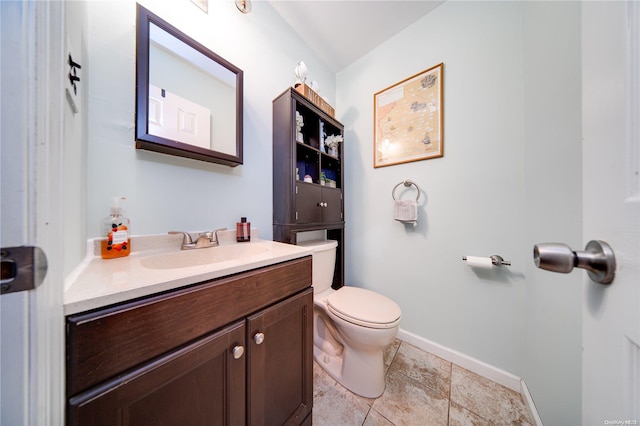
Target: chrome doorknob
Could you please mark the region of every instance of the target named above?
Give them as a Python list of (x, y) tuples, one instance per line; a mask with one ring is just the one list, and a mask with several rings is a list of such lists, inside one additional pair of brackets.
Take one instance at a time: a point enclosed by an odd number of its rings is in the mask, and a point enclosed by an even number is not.
[(265, 337), (264, 333), (259, 332), (254, 335), (254, 340), (257, 345), (263, 344)]
[(554, 272), (567, 273), (571, 272), (574, 267), (585, 269), (592, 280), (602, 284), (608, 284), (612, 282), (615, 276), (615, 271), (616, 265), (614, 253), (612, 249), (606, 242), (602, 241), (592, 240), (587, 243), (584, 251), (573, 251), (568, 245), (559, 243), (543, 243), (535, 245), (533, 255), (535, 264), (538, 268)]

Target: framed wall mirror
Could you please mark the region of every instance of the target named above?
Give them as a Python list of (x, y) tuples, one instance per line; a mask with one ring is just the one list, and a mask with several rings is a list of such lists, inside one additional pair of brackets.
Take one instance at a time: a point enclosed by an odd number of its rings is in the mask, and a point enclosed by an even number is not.
[(243, 71), (175, 28), (159, 17), (138, 4), (137, 9), (136, 119), (136, 148), (226, 165), (234, 167), (243, 163)]

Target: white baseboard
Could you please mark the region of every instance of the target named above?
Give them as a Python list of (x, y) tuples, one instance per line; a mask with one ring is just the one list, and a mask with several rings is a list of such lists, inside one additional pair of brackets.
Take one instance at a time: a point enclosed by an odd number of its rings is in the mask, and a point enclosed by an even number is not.
[(398, 332), (397, 338), (405, 342), (428, 352), (490, 380), (516, 392), (521, 394), (525, 403), (531, 414), (532, 419), (535, 421), (537, 426), (543, 426), (530, 394), (523, 379), (506, 371), (490, 365), (467, 355), (401, 329)]
[(531, 395), (526, 384), (524, 380), (521, 380), (521, 390), (520, 392), (526, 405), (530, 412), (531, 418), (535, 423), (536, 426), (543, 426), (542, 421), (538, 413)]

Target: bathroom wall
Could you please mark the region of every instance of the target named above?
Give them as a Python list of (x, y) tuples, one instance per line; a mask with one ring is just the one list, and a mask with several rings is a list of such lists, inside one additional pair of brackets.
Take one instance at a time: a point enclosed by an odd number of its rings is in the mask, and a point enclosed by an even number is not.
[[(523, 7), (523, 57), (525, 173), (525, 203), (526, 207), (524, 245), (529, 257), (534, 244), (542, 242), (562, 242), (577, 250), (583, 249), (585, 243), (582, 232), (582, 158), (581, 55), (581, 8), (579, 2), (524, 2)], [(522, 356), (522, 372), (546, 425), (580, 424), (582, 373), (582, 316), (584, 271), (576, 271), (568, 275), (551, 273), (537, 269), (530, 257), (526, 265), (524, 349)]]
[(81, 79), (77, 86), (78, 90), (75, 102), (78, 112), (74, 112), (69, 104), (65, 103), (63, 112), (64, 120), (64, 139), (62, 160), (63, 168), (61, 174), (64, 191), (61, 205), (65, 238), (63, 244), (64, 276), (68, 275), (85, 255), (86, 249), (86, 239), (87, 183), (87, 161), (86, 124), (88, 116), (87, 111), (87, 95), (88, 89), (86, 76), (87, 68), (85, 48), (86, 44), (86, 7), (87, 3), (78, 1), (65, 3), (65, 26), (66, 50), (72, 54), (74, 61), (81, 65), (82, 69), (78, 70)]
[[(533, 267), (532, 244), (558, 240), (581, 246), (580, 83), (579, 3), (569, 2), (455, 2), (446, 3), (337, 74), (337, 111), (346, 128), (345, 155), (346, 277), (349, 284), (373, 289), (394, 299), (403, 309), (402, 329), (520, 376), (525, 377), (545, 424), (572, 424), (580, 419), (580, 317), (581, 301), (579, 276), (557, 276)], [(373, 169), (373, 93), (444, 61), (444, 158)], [(406, 178), (422, 187), (418, 227), (412, 227), (393, 221), (392, 188)], [(513, 262), (511, 267), (475, 272), (461, 260), (464, 255), (486, 256), (498, 254)], [(403, 198), (416, 197), (410, 189)]]
[[(108, 214), (112, 197), (122, 195), (128, 198), (123, 204), (125, 214), (132, 220), (132, 234), (163, 234), (170, 230), (210, 230), (221, 227), (233, 227), (241, 216), (246, 216), (265, 238), (272, 238), (272, 185), (271, 181), (272, 157), (272, 100), (295, 82), (294, 68), (298, 60), (304, 60), (310, 71), (309, 78), (319, 81), (321, 94), (335, 104), (335, 76), (310, 50), (266, 2), (253, 2), (253, 11), (246, 15), (240, 14), (232, 0), (210, 1), (207, 15), (189, 0), (171, 1), (145, 0), (140, 3), (244, 71), (244, 164), (235, 168), (159, 154), (135, 149), (135, 67), (136, 1), (86, 1), (87, 16), (85, 30), (86, 57), (83, 64), (84, 86), (88, 92), (86, 109), (87, 129), (78, 152), (86, 151), (86, 187), (80, 183), (71, 192), (70, 198), (84, 200), (86, 207), (86, 219), (72, 217), (81, 224), (82, 231), (72, 231), (70, 246), (98, 236), (101, 219)], [(77, 250), (70, 253), (68, 265), (77, 264), (80, 259)], [(71, 176), (82, 175), (83, 166), (77, 165)]]
[[(65, 269), (67, 273), (80, 262), (86, 239), (98, 236), (100, 219), (107, 214), (112, 196), (126, 195), (125, 212), (132, 220), (133, 234), (162, 234), (172, 229), (201, 230), (233, 225), (240, 216), (247, 216), (265, 238), (271, 238), (271, 101), (294, 82), (293, 67), (302, 58), (346, 127), (346, 271), (349, 284), (374, 289), (396, 300), (403, 309), (402, 329), (525, 377), (546, 424), (562, 424), (579, 418), (580, 390), (580, 307), (579, 276), (556, 276), (532, 267), (531, 248), (535, 242), (555, 240), (581, 246), (579, 132), (579, 95), (572, 89), (579, 84), (579, 29), (573, 19), (579, 4), (500, 2), (447, 2), (335, 76), (286, 25), (266, 2), (254, 1), (251, 14), (241, 15), (232, 1), (210, 1), (207, 15), (189, 1), (144, 0), (140, 2), (245, 71), (244, 165), (232, 168), (134, 149), (135, 55), (135, 1), (84, 1), (82, 22), (78, 22), (85, 80), (86, 101), (65, 151), (65, 211), (70, 219), (65, 228)], [(443, 158), (373, 169), (373, 93), (444, 61), (445, 154)], [(393, 221), (391, 189), (403, 179), (413, 179), (422, 189), (418, 227), (412, 228)], [(500, 254), (513, 264), (500, 271), (473, 271), (462, 262), (462, 256)]]

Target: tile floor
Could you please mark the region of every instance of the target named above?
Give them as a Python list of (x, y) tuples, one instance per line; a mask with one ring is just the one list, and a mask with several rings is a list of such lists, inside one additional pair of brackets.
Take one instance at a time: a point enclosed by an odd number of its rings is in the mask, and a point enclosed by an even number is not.
[(397, 339), (385, 352), (386, 386), (384, 393), (376, 399), (364, 398), (349, 392), (328, 375), (318, 364), (314, 363), (314, 392), (313, 425), (318, 426), (333, 426), (362, 425), (366, 426), (413, 425), (485, 426), (494, 425), (533, 425), (529, 412), (519, 393), (515, 392), (487, 379)]

